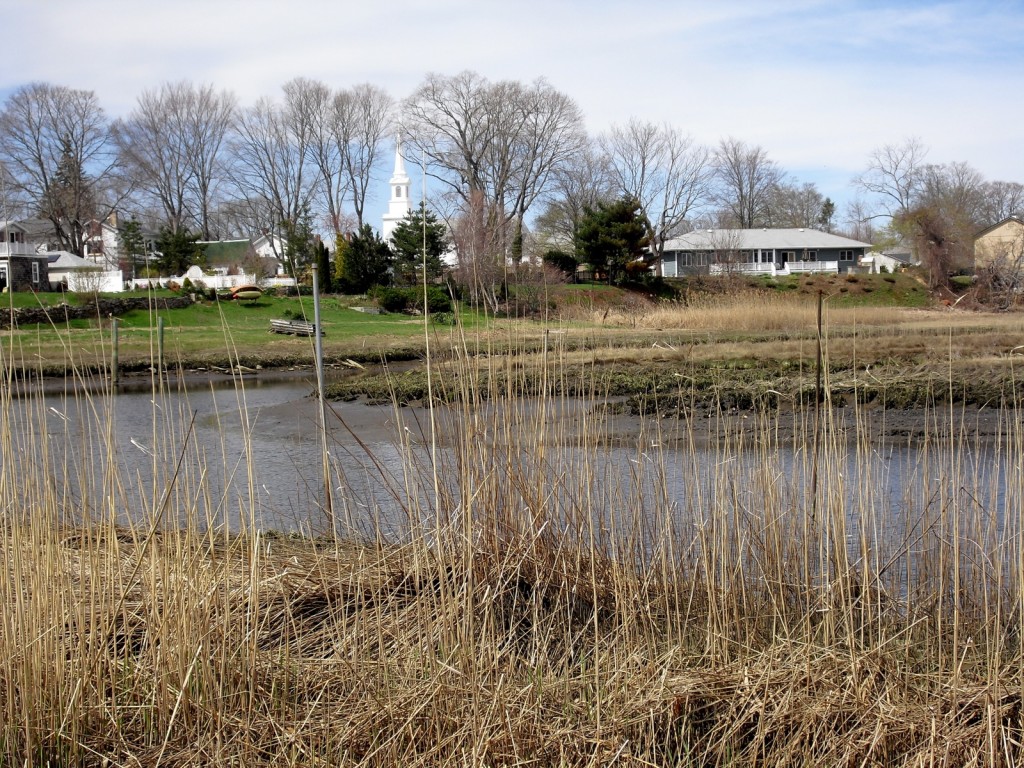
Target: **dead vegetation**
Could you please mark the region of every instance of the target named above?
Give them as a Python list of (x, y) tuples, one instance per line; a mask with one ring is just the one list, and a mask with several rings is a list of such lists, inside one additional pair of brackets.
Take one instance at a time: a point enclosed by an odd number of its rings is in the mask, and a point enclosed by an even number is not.
[[(1020, 765), (1024, 759), (1022, 650), (1024, 434), (1018, 409), (1003, 408), (999, 444), (984, 449), (955, 428), (930, 439), (895, 485), (889, 460), (861, 438), (859, 418), (842, 425), (826, 410), (785, 446), (765, 412), (746, 430), (726, 428), (700, 451), (687, 428), (642, 433), (628, 466), (609, 466), (601, 448), (611, 441), (601, 410), (567, 408), (567, 394), (528, 390), (518, 356), (467, 354), (449, 361), (455, 406), (431, 414), (449, 443), (431, 450), (430, 431), (406, 436), (391, 487), (404, 516), (401, 535), (383, 536), (372, 518), (347, 526), (343, 511), (356, 505), (340, 462), (332, 466), (333, 504), (309, 515), (333, 521), (314, 539), (260, 531), (258, 497), (220, 499), (195, 457), (188, 421), (163, 421), (153, 465), (159, 493), (139, 494), (111, 451), (109, 408), (99, 407), (75, 444), (101, 470), (79, 494), (55, 485), (53, 442), (73, 439), (53, 426), (42, 397), (28, 410), (11, 411), (12, 379), (6, 375), (0, 397), (5, 419), (0, 425), (0, 541), (6, 566), (0, 570), (0, 763), (33, 765), (690, 766), (831, 765), (900, 766)], [(548, 348), (544, 368), (553, 379), (588, 381), (569, 351)], [(238, 514), (232, 531), (209, 524), (224, 504)], [(948, 336), (929, 320), (926, 331), (949, 349)], [(591, 396), (606, 393), (590, 365)], [(687, 482), (672, 481), (671, 467), (681, 467)]]

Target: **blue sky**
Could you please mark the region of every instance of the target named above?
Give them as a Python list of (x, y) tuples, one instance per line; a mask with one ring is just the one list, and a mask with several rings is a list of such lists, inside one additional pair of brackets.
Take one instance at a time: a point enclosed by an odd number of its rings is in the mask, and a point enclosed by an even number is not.
[[(338, 88), (371, 81), (400, 99), (410, 93), (429, 71), (450, 74), (469, 68), (490, 79), (546, 80), (578, 102), (594, 134), (633, 117), (676, 125), (709, 145), (728, 135), (762, 147), (799, 182), (814, 181), (822, 192), (843, 203), (853, 195), (849, 182), (864, 166), (871, 149), (915, 136), (928, 147), (930, 162), (967, 161), (991, 180), (1024, 181), (1024, 1), (903, 2), (704, 0), (567, 1), (373, 0), (0, 0), (0, 16), (4, 21), (4, 64), (0, 71), (0, 99), (21, 84), (37, 80), (94, 90), (111, 117), (127, 114), (140, 92), (182, 78), (234, 91), (243, 105), (278, 92), (281, 85), (295, 76), (313, 77)], [(374, 203), (383, 214), (385, 200)]]

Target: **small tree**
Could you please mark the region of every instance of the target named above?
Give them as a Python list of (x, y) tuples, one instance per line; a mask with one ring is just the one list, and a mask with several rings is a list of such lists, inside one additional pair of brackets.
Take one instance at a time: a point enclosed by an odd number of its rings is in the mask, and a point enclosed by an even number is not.
[(373, 285), (389, 285), (392, 281), (392, 269), (394, 258), (390, 248), (368, 224), (364, 224), (358, 231), (350, 236), (346, 241), (340, 238), (336, 256), (338, 263), (338, 287), (342, 292), (359, 294), (364, 293)]
[(186, 230), (182, 229), (174, 231), (166, 227), (161, 230), (156, 244), (161, 256), (158, 263), (161, 272), (166, 275), (179, 275), (185, 272), (191, 265), (205, 265), (205, 246), (198, 242), (200, 233), (190, 233)]
[(599, 203), (596, 209), (587, 209), (578, 230), (576, 239), (579, 261), (591, 264), (595, 270), (606, 271), (610, 283), (616, 283), (625, 275), (627, 264), (643, 259), (648, 243), (649, 228), (641, 212), (640, 204), (635, 199), (627, 197), (610, 204)]
[(136, 272), (140, 255), (145, 258), (145, 240), (141, 232), (141, 224), (137, 219), (133, 218), (122, 226), (118, 234), (120, 241), (121, 247), (129, 263), (132, 280), (136, 277)]
[(561, 272), (569, 279), (575, 279), (576, 271), (579, 264), (578, 260), (570, 254), (560, 250), (552, 249), (543, 254), (542, 260), (543, 264)]
[(400, 284), (409, 285), (421, 282), (419, 275), (424, 263), (424, 252), (426, 257), (426, 277), (428, 281), (441, 276), (443, 272), (442, 256), (448, 248), (447, 230), (444, 224), (438, 220), (434, 213), (426, 209), (421, 201), (418, 210), (412, 211), (402, 220), (398, 224), (393, 232), (391, 246), (394, 256), (394, 267), (395, 281)]
[(284, 221), (281, 225), (284, 233), (285, 247), (285, 258), (289, 265), (289, 272), (296, 277), (303, 268), (307, 267), (313, 263), (317, 257), (318, 253), (317, 249), (318, 243), (312, 231), (311, 217), (308, 209), (304, 209), (296, 221)]
[(828, 197), (826, 197), (821, 207), (817, 222), (820, 228), (824, 231), (828, 233), (832, 232), (833, 225), (836, 209), (835, 203)]
[(959, 251), (963, 250), (964, 246), (950, 230), (949, 222), (930, 207), (919, 207), (897, 214), (893, 219), (893, 227), (914, 243), (922, 263), (928, 272), (930, 290), (948, 290), (950, 283), (950, 271)]
[(333, 288), (333, 275), (332, 275), (328, 249), (324, 243), (318, 241), (315, 245), (318, 274), (319, 289), (321, 293), (330, 293)]

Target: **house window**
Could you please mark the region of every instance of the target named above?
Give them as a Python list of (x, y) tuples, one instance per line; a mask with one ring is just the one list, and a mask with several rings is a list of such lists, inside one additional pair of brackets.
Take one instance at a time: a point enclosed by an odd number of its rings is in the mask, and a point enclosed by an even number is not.
[(789, 251), (782, 251), (781, 253), (784, 261), (795, 260), (796, 252), (791, 250)]
[(395, 187), (395, 194), (396, 198), (401, 198), (402, 196), (402, 188), (400, 185)]
[(839, 255), (840, 260), (847, 261), (851, 261), (855, 258), (853, 250), (840, 250)]
[(810, 261), (817, 261), (817, 250), (807, 250), (805, 260)]
[(39, 262), (33, 261), (31, 264), (31, 280), (33, 284), (37, 285), (40, 281), (40, 269)]

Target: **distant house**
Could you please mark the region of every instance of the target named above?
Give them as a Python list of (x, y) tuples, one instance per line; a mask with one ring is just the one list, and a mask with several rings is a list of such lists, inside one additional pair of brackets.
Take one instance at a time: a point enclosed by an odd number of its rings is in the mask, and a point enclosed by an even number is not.
[(49, 291), (48, 260), (46, 253), (38, 253), (36, 244), (26, 241), (26, 228), (15, 222), (0, 220), (0, 290), (23, 291), (27, 290), (38, 291)]
[(114, 211), (104, 221), (94, 220), (87, 223), (84, 253), (84, 258), (95, 266), (107, 271), (119, 270), (121, 257), (121, 244), (117, 224), (117, 215)]
[(914, 265), (915, 261), (911, 249), (904, 247), (895, 247), (879, 252), (872, 252), (864, 256), (861, 261), (861, 266), (867, 267), (871, 273), (879, 273), (884, 271), (892, 273)]
[(667, 241), (659, 265), (661, 275), (668, 277), (695, 274), (723, 274), (732, 272), (776, 275), (798, 272), (845, 272), (856, 266), (872, 246), (867, 243), (811, 229), (719, 229), (697, 230)]
[(49, 283), (52, 290), (60, 290), (64, 289), (76, 292), (121, 292), (124, 288), (124, 282), (121, 271), (117, 269), (111, 270), (105, 269), (93, 262), (66, 251), (47, 251)]
[[(270, 238), (262, 237), (254, 241), (248, 239), (213, 241), (200, 241), (198, 244), (203, 246), (207, 266), (220, 274), (233, 274), (243, 271), (252, 274), (259, 271), (258, 277), (278, 275), (284, 273), (281, 258), (273, 254)], [(284, 247), (279, 241), (277, 247)]]
[(274, 274), (281, 276), (285, 274), (285, 251), (286, 245), (284, 240), (281, 236), (275, 234), (271, 235), (263, 235), (251, 241), (252, 245), (256, 252), (261, 258), (274, 260)]
[(995, 265), (1020, 266), (1024, 255), (1024, 220), (1016, 216), (1010, 216), (978, 233), (975, 237), (974, 249), (975, 270)]
[(283, 261), (285, 253), (285, 240), (280, 236), (275, 234), (273, 235), (263, 235), (251, 241), (252, 246), (258, 255), (264, 257), (273, 257)]

